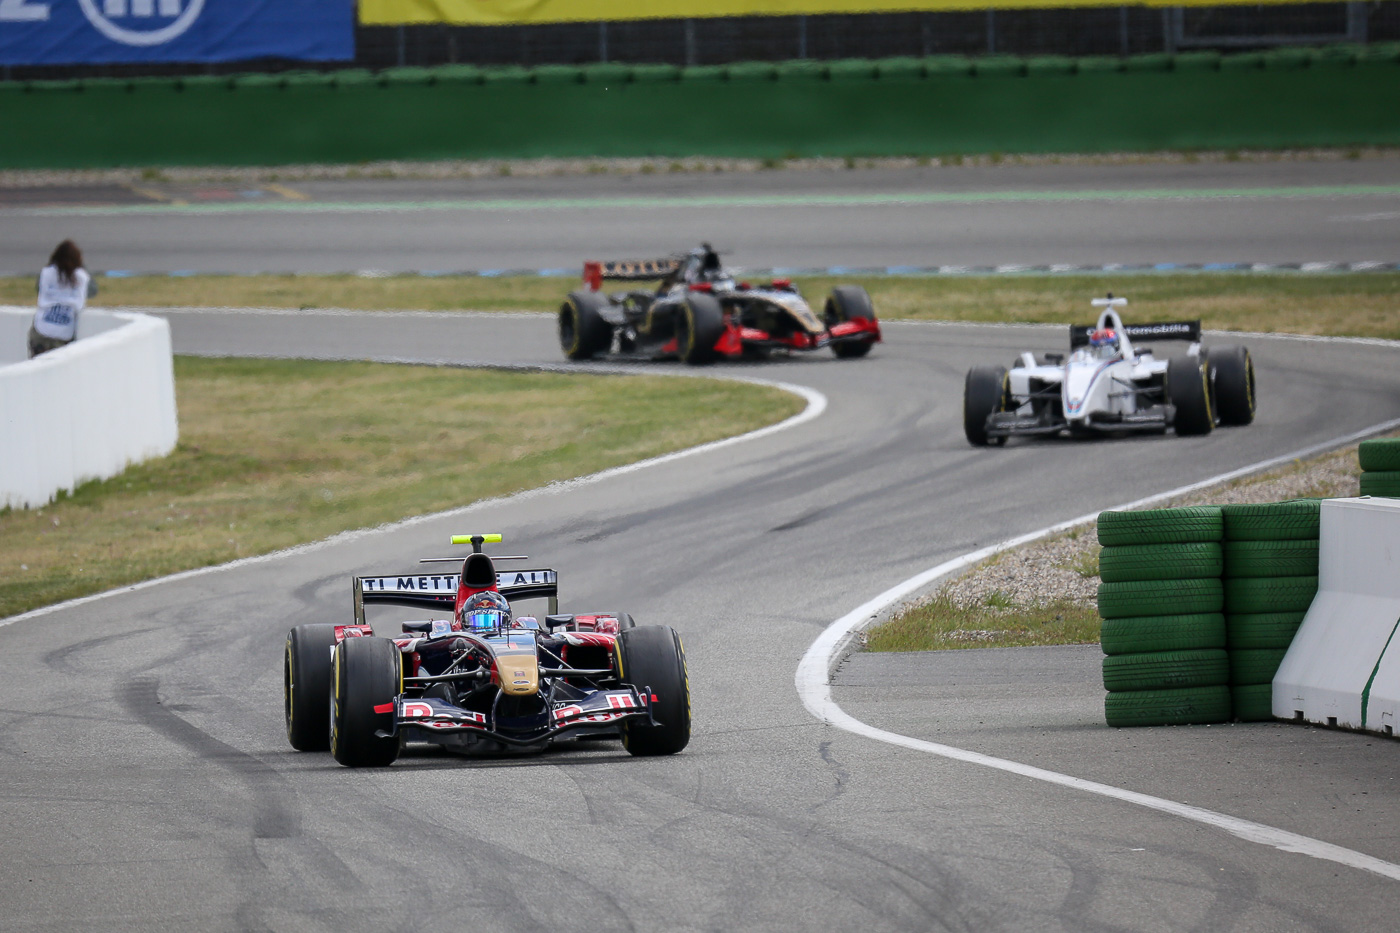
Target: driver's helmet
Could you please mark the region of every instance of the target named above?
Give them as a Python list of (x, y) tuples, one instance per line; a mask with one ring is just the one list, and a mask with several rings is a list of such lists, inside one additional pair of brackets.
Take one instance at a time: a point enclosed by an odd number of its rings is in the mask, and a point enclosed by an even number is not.
[(509, 628), (512, 622), (512, 615), (508, 602), (496, 591), (484, 591), (473, 595), (464, 602), (459, 613), (459, 620), (464, 630), (473, 631), (496, 631)]
[(1115, 331), (1110, 328), (1100, 328), (1091, 332), (1089, 339), (1090, 346), (1094, 349), (1095, 355), (1101, 358), (1108, 358), (1117, 354), (1119, 350), (1119, 339)]

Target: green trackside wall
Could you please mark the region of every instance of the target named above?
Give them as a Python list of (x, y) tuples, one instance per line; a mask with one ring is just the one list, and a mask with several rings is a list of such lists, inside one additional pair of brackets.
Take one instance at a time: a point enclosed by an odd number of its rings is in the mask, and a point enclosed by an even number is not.
[(389, 71), (195, 78), (0, 83), (0, 168), (68, 168), (175, 165), (266, 165), (399, 159), (507, 159), (541, 157), (832, 157), (1400, 145), (1400, 46), (1375, 46), (1237, 54), (1198, 53), (1119, 59), (949, 58), (735, 65), (692, 68), (607, 66), (485, 69), (463, 66)]

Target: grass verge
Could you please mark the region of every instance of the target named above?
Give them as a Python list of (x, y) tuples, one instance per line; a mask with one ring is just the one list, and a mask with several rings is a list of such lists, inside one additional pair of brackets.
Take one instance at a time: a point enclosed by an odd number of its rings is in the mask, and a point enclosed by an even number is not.
[[(1347, 274), (1265, 274), (1213, 273), (1126, 275), (1067, 275), (800, 277), (796, 281), (811, 301), (819, 302), (835, 284), (859, 283), (868, 289), (881, 318), (983, 322), (1088, 323), (1093, 318), (1088, 299), (1111, 291), (1129, 297), (1129, 322), (1201, 318), (1207, 329), (1400, 339), (1400, 272), (1368, 272)], [(451, 277), (393, 276), (370, 279), (353, 275), (305, 276), (134, 276), (101, 280), (100, 304), (115, 306), (194, 306), (306, 308), (553, 311), (578, 280), (535, 276)], [(0, 278), (0, 303), (27, 305), (35, 298), (32, 278)]]
[(585, 474), (739, 433), (781, 420), (802, 409), (803, 401), (776, 389), (706, 379), (495, 372), (373, 364), (176, 357), (175, 367), (182, 439), (173, 455), (132, 467), (112, 480), (90, 482), (42, 509), (0, 511), (0, 617), (146, 579), (318, 540), (337, 532), (427, 514)]

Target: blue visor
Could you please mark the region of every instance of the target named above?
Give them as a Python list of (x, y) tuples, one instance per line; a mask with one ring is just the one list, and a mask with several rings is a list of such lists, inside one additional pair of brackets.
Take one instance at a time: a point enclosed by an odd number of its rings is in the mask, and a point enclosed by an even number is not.
[(482, 630), (498, 630), (506, 626), (506, 614), (498, 610), (481, 610), (468, 613), (464, 616), (464, 623), (469, 630), (477, 631)]

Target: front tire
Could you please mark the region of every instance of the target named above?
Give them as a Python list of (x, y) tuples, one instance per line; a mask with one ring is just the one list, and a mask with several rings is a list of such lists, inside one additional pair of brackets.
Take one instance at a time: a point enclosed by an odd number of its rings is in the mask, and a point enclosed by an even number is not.
[[(877, 320), (870, 297), (863, 287), (856, 285), (847, 285), (834, 287), (825, 304), (825, 317), (828, 328), (837, 324), (865, 318), (873, 323)], [(863, 357), (869, 353), (874, 344), (873, 338), (865, 341), (832, 343), (831, 348), (836, 357), (844, 359)]]
[[(392, 733), (394, 726), (393, 700), (402, 692), (402, 657), (396, 645), (389, 639), (374, 637), (358, 637), (344, 639), (336, 648), (333, 667), (332, 727), (330, 741), (332, 754), (339, 763), (351, 767), (382, 767), (391, 764), (399, 754), (399, 737), (391, 734), (380, 736), (378, 732)], [(378, 712), (387, 705), (391, 708), (386, 712)]]
[(653, 696), (652, 713), (658, 725), (652, 726), (634, 719), (623, 722), (621, 729), (624, 748), (634, 756), (673, 755), (685, 748), (690, 738), (691, 717), (688, 675), (683, 648), (679, 635), (668, 626), (642, 626), (623, 630), (617, 640), (617, 664), (619, 679), (641, 690), (649, 688)]
[(724, 331), (723, 309), (719, 301), (711, 295), (700, 292), (692, 292), (687, 294), (679, 310), (676, 327), (677, 352), (681, 360), (692, 365), (702, 365), (713, 361), (717, 357), (714, 348)]
[(292, 628), (288, 633), (284, 657), (284, 705), (287, 737), (293, 748), (299, 751), (326, 751), (330, 743), (329, 699), (331, 694), (332, 649), (335, 645), (335, 626), (331, 624), (303, 624)]
[(569, 360), (587, 360), (611, 348), (612, 328), (602, 316), (601, 309), (607, 307), (608, 301), (604, 295), (589, 291), (577, 291), (569, 294), (560, 308), (558, 316), (559, 335), (561, 348)]
[(965, 381), (964, 404), (964, 427), (967, 440), (974, 446), (986, 446), (994, 442), (999, 445), (1005, 444), (1005, 437), (991, 438), (987, 432), (987, 422), (990, 415), (1007, 409), (1008, 382), (1007, 369), (995, 366), (977, 366), (968, 371)]
[(1168, 363), (1166, 386), (1168, 397), (1176, 409), (1174, 423), (1175, 430), (1178, 436), (1208, 435), (1214, 428), (1214, 418), (1211, 405), (1206, 367), (1193, 357), (1183, 356), (1170, 359)]
[(1210, 357), (1210, 367), (1212, 371), (1212, 383), (1220, 424), (1227, 426), (1241, 426), (1251, 424), (1254, 418), (1256, 405), (1254, 368), (1248, 349), (1240, 345), (1214, 349)]

